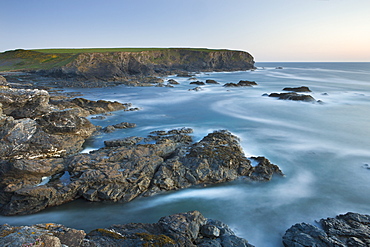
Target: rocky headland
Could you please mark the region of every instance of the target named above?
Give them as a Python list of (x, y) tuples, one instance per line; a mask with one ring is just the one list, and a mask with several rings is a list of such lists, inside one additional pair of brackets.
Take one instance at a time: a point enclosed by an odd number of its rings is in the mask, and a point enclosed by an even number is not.
[(48, 78), (54, 78), (53, 83), (60, 86), (67, 87), (65, 86), (93, 87), (110, 85), (116, 83), (123, 83), (131, 85), (146, 83), (147, 77), (160, 76), (172, 74), (185, 74), (196, 71), (233, 71), (254, 69), (254, 59), (248, 52), (241, 51), (180, 48), (146, 49), (144, 48), (136, 51), (129, 51), (113, 49), (96, 49), (92, 52), (84, 49), (77, 49), (68, 51), (58, 50), (49, 51), (21, 50), (8, 51), (0, 54), (0, 71), (24, 71)]

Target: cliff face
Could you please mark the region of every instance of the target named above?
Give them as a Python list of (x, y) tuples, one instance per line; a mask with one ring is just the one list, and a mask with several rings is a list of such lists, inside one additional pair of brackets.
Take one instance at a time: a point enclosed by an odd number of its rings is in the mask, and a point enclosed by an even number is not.
[(137, 76), (162, 75), (187, 71), (189, 72), (200, 71), (232, 71), (254, 69), (254, 63), (253, 58), (249, 53), (240, 51), (216, 50), (203, 50), (179, 49), (166, 49), (158, 51), (126, 52), (87, 53), (78, 54), (72, 61), (65, 65), (48, 70), (43, 70), (42, 73), (51, 76), (62, 78), (97, 79), (108, 80), (118, 78), (125, 78)]

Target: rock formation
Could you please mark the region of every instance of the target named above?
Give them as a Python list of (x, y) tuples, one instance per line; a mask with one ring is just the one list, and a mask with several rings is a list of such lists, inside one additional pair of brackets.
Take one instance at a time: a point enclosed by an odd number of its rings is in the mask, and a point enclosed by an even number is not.
[[(3, 214), (10, 215), (34, 213), (48, 207), (62, 204), (80, 197), (90, 201), (115, 201), (128, 202), (139, 196), (149, 196), (163, 191), (176, 190), (196, 185), (208, 185), (230, 181), (240, 178), (262, 181), (269, 181), (274, 174), (283, 175), (279, 168), (262, 157), (256, 158), (259, 164), (253, 168), (250, 160), (246, 158), (240, 146), (238, 138), (227, 131), (217, 131), (209, 134), (197, 143), (192, 143), (191, 129), (180, 129), (167, 132), (163, 131), (154, 132), (141, 144), (142, 139), (133, 137), (118, 141), (106, 142), (107, 147), (94, 151), (89, 154), (78, 154), (62, 159), (4, 161), (0, 175), (0, 188), (2, 188), (0, 195), (1, 210)], [(46, 183), (41, 183), (42, 179), (48, 176), (50, 181)], [(43, 171), (38, 173), (30, 167)]]
[(241, 80), (237, 83), (228, 83), (224, 84), (224, 87), (239, 87), (252, 86), (257, 85), (257, 83), (253, 81)]
[(284, 100), (302, 101), (307, 102), (315, 102), (316, 100), (311, 95), (299, 94), (298, 94), (294, 92), (291, 92), (287, 93), (272, 93), (267, 96), (272, 97), (273, 97)]
[(326, 247), (332, 246), (345, 247), (350, 246), (363, 247), (370, 246), (370, 216), (356, 213), (349, 212), (343, 215), (339, 215), (334, 218), (321, 219), (319, 223), (319, 227), (304, 223), (295, 224), (289, 229), (288, 229), (283, 237), (283, 242), (284, 246), (289, 247), (319, 246)]
[(121, 225), (113, 225), (107, 228), (99, 228), (94, 230), (87, 234), (83, 230), (79, 230), (68, 228), (62, 225), (50, 223), (27, 226), (16, 226), (4, 225), (0, 226), (0, 246), (47, 246), (60, 247), (64, 246), (75, 247), (119, 246), (126, 247), (149, 246), (171, 246), (176, 247), (187, 246), (189, 247), (204, 246), (253, 247), (248, 241), (236, 236), (234, 232), (225, 224), (217, 220), (207, 219), (199, 211), (192, 211), (185, 213), (180, 213), (163, 217), (156, 223), (150, 224), (132, 223)]

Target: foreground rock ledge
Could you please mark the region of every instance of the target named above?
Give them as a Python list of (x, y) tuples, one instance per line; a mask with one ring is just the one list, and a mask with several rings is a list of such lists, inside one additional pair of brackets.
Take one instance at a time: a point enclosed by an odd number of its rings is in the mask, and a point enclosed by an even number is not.
[[(193, 144), (191, 136), (192, 129), (184, 129), (154, 132), (143, 141), (139, 138), (130, 138), (126, 140), (117, 141), (118, 147), (106, 147), (87, 154), (77, 154), (67, 158), (35, 160), (31, 161), (24, 159), (2, 162), (0, 176), (0, 192), (1, 212), (5, 215), (14, 215), (34, 213), (49, 207), (59, 205), (82, 197), (90, 201), (113, 201), (128, 202), (139, 196), (150, 196), (164, 191), (177, 190), (196, 185), (208, 185), (231, 181), (240, 178), (257, 181), (269, 181), (274, 174), (283, 175), (280, 169), (263, 157), (254, 158), (259, 164), (253, 168), (250, 160), (245, 157), (238, 138), (225, 130), (216, 131), (209, 134), (200, 141)], [(47, 177), (50, 181), (41, 183), (43, 178)]]
[(113, 225), (108, 228), (102, 228), (96, 229), (87, 234), (83, 230), (79, 230), (68, 228), (62, 225), (50, 223), (48, 224), (40, 224), (29, 226), (14, 226), (4, 225), (0, 226), (0, 246), (48, 246), (59, 247), (63, 246), (78, 247), (119, 246), (126, 247), (149, 246), (190, 246), (203, 246), (254, 247), (244, 239), (237, 237), (231, 229), (225, 224), (217, 220), (207, 219), (198, 211), (186, 212), (163, 217), (156, 223), (151, 224), (133, 223), (121, 225)]
[(287, 247), (296, 247), (315, 246), (330, 247), (328, 246), (345, 247), (349, 246), (358, 247), (366, 247), (370, 246), (370, 216), (356, 213), (349, 212), (343, 215), (339, 215), (334, 218), (321, 219), (318, 223), (319, 227), (304, 223), (295, 224), (289, 229), (288, 229), (283, 237), (283, 244)]

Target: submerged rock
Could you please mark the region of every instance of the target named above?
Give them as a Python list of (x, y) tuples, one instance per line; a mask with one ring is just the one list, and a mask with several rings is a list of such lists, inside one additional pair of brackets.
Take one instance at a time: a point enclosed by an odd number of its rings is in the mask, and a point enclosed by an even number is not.
[(192, 81), (194, 82), (190, 82), (190, 84), (201, 85), (205, 85), (205, 83), (201, 81)]
[(199, 211), (191, 211), (186, 213), (180, 213), (163, 217), (156, 223), (150, 224), (136, 223), (132, 223), (121, 225), (113, 225), (107, 228), (99, 228), (94, 230), (87, 234), (82, 230), (71, 229), (59, 224), (50, 223), (27, 226), (16, 226), (4, 225), (0, 226), (0, 246), (51, 246), (55, 247), (62, 246), (76, 247), (83, 246), (120, 246), (125, 247), (148, 246), (172, 246), (176, 247), (185, 246), (217, 246), (240, 247), (254, 247), (247, 240), (237, 237), (233, 231), (225, 224), (219, 221), (205, 218)]
[(299, 92), (312, 92), (309, 88), (305, 86), (300, 86), (302, 87), (287, 87), (282, 90), (284, 91)]
[(224, 87), (238, 87), (253, 86), (258, 84), (254, 81), (240, 80), (237, 84), (235, 83), (228, 83), (224, 84)]
[(370, 216), (350, 212), (343, 215), (339, 215), (334, 218), (321, 219), (319, 223), (320, 228), (306, 223), (301, 223), (293, 225), (292, 227), (288, 229), (283, 237), (283, 243), (285, 247), (324, 246), (340, 246), (344, 247), (349, 246), (354, 246), (363, 247), (370, 246)]
[(208, 84), (219, 84), (217, 81), (209, 79), (207, 79), (206, 82)]
[(294, 92), (290, 92), (292, 93), (273, 93), (269, 94), (269, 97), (273, 97), (284, 100), (305, 101), (303, 102), (315, 102), (316, 100), (310, 95), (298, 94)]
[[(26, 169), (22, 172), (23, 177), (15, 176), (12, 169), (1, 169), (0, 174), (4, 179), (0, 188), (13, 188), (6, 190), (2, 189), (0, 196), (3, 214), (9, 215), (33, 213), (48, 207), (62, 204), (80, 197), (90, 201), (115, 201), (128, 202), (139, 196), (149, 196), (163, 191), (176, 190), (196, 185), (208, 185), (230, 181), (241, 177), (252, 180), (265, 181), (270, 180), (273, 174), (283, 175), (279, 168), (261, 157), (257, 158), (260, 164), (254, 167), (245, 156), (239, 143), (239, 139), (227, 131), (216, 131), (209, 134), (200, 141), (192, 145), (191, 129), (184, 128), (176, 130), (154, 132), (140, 144), (143, 138), (135, 137), (105, 142), (107, 147), (85, 154), (79, 154), (60, 160), (50, 160), (51, 164), (59, 162), (54, 170), (38, 174)], [(57, 175), (68, 170), (70, 176), (68, 183), (61, 181)], [(46, 175), (51, 177), (50, 181), (42, 185), (36, 186)], [(44, 167), (38, 161), (34, 161), (34, 167)], [(34, 182), (23, 183), (29, 177), (33, 177)], [(11, 163), (7, 166), (14, 167), (15, 163)]]

